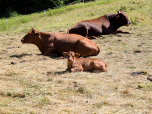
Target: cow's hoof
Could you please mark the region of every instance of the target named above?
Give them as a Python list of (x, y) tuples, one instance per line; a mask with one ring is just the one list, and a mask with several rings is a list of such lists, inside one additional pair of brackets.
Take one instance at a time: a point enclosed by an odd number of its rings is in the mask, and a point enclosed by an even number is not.
[(60, 55), (59, 59), (65, 59), (65, 57), (61, 56)]

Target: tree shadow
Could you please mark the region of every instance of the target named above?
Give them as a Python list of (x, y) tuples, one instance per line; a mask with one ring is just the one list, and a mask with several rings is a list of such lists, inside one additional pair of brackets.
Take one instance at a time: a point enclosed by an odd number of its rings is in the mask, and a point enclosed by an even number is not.
[(18, 58), (19, 58), (19, 59), (25, 56), (31, 56), (33, 54), (22, 54), (18, 55), (12, 55), (8, 57), (15, 58), (13, 57)]

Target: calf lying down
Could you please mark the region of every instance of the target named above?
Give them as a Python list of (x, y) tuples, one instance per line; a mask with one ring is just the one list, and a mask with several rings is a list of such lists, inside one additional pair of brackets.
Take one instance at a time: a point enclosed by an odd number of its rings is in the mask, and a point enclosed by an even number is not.
[(80, 54), (76, 53), (72, 52), (74, 51), (71, 51), (67, 52), (63, 52), (62, 54), (65, 56), (67, 56), (68, 64), (67, 63), (68, 69), (69, 70), (72, 72), (77, 71), (90, 71), (95, 73), (100, 72), (106, 72), (107, 70), (107, 64), (103, 61), (97, 59), (87, 58), (76, 58), (80, 56)]

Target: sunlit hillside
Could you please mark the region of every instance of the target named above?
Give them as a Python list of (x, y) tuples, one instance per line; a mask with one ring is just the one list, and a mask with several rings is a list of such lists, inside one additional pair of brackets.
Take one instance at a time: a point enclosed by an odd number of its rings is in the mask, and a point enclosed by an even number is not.
[[(70, 5), (56, 9), (44, 11), (28, 15), (18, 15), (18, 16), (0, 20), (0, 72), (0, 114), (152, 114), (152, 83), (150, 80), (152, 77), (152, 9), (151, 0), (97, 0), (94, 2), (89, 2), (84, 4), (84, 9), (82, 3)], [(22, 44), (20, 39), (34, 27), (37, 31), (50, 32), (62, 32), (64, 33), (78, 22), (83, 20), (95, 18), (107, 14), (117, 13), (120, 10), (125, 11), (132, 23), (130, 26), (124, 26), (119, 29), (133, 33), (131, 34), (101, 35), (99, 38), (91, 40), (99, 46), (101, 51), (98, 56), (92, 56), (89, 58), (96, 58), (105, 61), (108, 66), (108, 72), (101, 73), (77, 72), (70, 73), (66, 71), (67, 67), (67, 59), (60, 59), (57, 57), (42, 55), (36, 46), (31, 44)]]

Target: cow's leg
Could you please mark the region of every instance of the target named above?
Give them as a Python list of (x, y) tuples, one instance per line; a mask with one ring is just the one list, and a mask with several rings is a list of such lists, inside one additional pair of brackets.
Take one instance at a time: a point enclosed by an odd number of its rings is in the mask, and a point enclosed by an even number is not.
[[(93, 72), (105, 72), (107, 71), (107, 64), (103, 61), (98, 62), (100, 61), (95, 61), (90, 64), (92, 65), (94, 69)], [(100, 71), (98, 71), (98, 70), (99, 70)]]
[(95, 39), (99, 37), (100, 37), (101, 34), (103, 34), (103, 32), (102, 28), (98, 27), (90, 26), (86, 29), (88, 29), (88, 36), (90, 36), (86, 38), (91, 39)]
[(96, 73), (103, 72), (107, 72), (107, 68), (102, 68), (100, 69), (95, 69), (91, 72)]
[(129, 32), (125, 32), (121, 30), (118, 30), (115, 32), (119, 33), (128, 34), (132, 34)]
[(86, 38), (91, 39), (96, 39), (101, 36), (90, 36)]
[(45, 56), (49, 56), (55, 49), (55, 47), (49, 47), (44, 53)]
[(75, 67), (70, 69), (71, 72), (79, 71), (83, 71), (83, 70), (82, 66), (75, 66)]
[(89, 33), (88, 29), (88, 25), (86, 25), (88, 24), (84, 25), (85, 29), (85, 32), (86, 36), (84, 37), (88, 38), (88, 33), (89, 35), (88, 31)]
[(90, 36), (86, 38), (90, 39), (96, 39), (98, 37), (94, 36)]
[(72, 33), (82, 35), (80, 36), (88, 37), (88, 30), (86, 25), (84, 24), (80, 24), (82, 25), (77, 25), (72, 28), (69, 30), (68, 29), (68, 33)]

